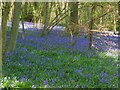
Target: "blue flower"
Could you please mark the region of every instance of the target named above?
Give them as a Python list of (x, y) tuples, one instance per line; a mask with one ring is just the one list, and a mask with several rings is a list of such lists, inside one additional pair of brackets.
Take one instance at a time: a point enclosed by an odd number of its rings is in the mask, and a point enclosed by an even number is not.
[(99, 80), (100, 83), (104, 83), (106, 80), (106, 78), (103, 78)]
[(88, 74), (87, 73), (86, 78), (89, 78), (90, 76), (90, 74)]
[(55, 79), (52, 79), (52, 83), (51, 81), (52, 85), (54, 85), (55, 81)]
[(23, 64), (24, 62), (25, 64), (25, 60), (21, 60)]
[(44, 83), (46, 86), (48, 84), (48, 80), (45, 80)]
[(100, 74), (101, 77), (107, 77), (109, 75), (107, 73), (102, 71)]
[(76, 70), (75, 71), (75, 72), (80, 73), (82, 71), (78, 69)]
[(22, 48), (22, 49), (25, 53), (27, 50), (26, 48)]

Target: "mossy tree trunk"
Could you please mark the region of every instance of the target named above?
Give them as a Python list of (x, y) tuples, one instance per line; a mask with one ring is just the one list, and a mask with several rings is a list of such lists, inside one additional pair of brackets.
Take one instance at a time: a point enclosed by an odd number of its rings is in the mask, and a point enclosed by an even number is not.
[[(2, 35), (1, 24), (0, 27), (0, 78), (2, 75)], [(2, 4), (0, 2), (0, 8)], [(0, 11), (0, 15), (1, 17), (1, 13)], [(0, 17), (0, 21), (1, 23), (1, 19)]]
[[(118, 16), (119, 14), (118, 19), (118, 26), (119, 36), (120, 34), (120, 0), (118, 3)], [(120, 48), (120, 45), (119, 46)]]
[(43, 30), (43, 34), (44, 36), (47, 32), (47, 28), (49, 24), (49, 18), (50, 20), (49, 11), (49, 2), (45, 2), (44, 5), (44, 12), (43, 23), (44, 25)]
[(73, 35), (75, 33), (72, 33), (79, 30), (75, 30), (78, 28), (74, 26), (71, 27), (71, 25), (75, 25), (75, 23), (77, 27), (78, 23), (78, 2), (69, 2), (68, 4), (70, 8), (70, 16), (69, 23), (70, 29), (69, 33), (71, 34), (71, 38), (70, 42), (72, 43)]
[(0, 28), (0, 78), (2, 75), (2, 34), (1, 25)]
[(18, 35), (19, 24), (21, 12), (21, 8), (22, 2), (14, 2), (14, 10), (13, 15), (12, 28), (10, 39), (9, 43), (8, 50), (7, 50), (9, 53), (14, 51), (16, 44), (17, 35)]
[[(102, 16), (100, 19), (100, 25), (101, 25), (105, 24), (103, 22), (104, 18)], [(103, 15), (104, 11), (103, 12), (104, 9), (102, 5), (101, 8), (101, 15)]]
[(114, 8), (113, 17), (113, 29), (115, 35), (116, 33), (116, 17), (115, 12), (116, 12)]
[(69, 2), (70, 12), (70, 24), (73, 23), (78, 24), (78, 2)]
[(93, 48), (92, 47), (92, 43), (93, 33), (91, 30), (93, 29), (93, 13), (95, 9), (95, 5), (91, 5), (93, 6), (88, 8), (90, 8), (89, 15), (90, 22), (89, 27), (89, 49)]
[(2, 11), (2, 23), (1, 28), (2, 26), (2, 52), (3, 54), (5, 50), (6, 40), (6, 33), (7, 25), (7, 21), (9, 17), (9, 14), (11, 6), (11, 2), (5, 2), (5, 6)]

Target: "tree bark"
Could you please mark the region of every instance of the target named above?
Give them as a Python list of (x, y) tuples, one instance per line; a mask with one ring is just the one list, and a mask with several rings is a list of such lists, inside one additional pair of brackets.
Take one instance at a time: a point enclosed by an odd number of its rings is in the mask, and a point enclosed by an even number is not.
[(114, 9), (113, 16), (113, 29), (115, 35), (116, 33), (116, 20), (115, 11)]
[[(70, 8), (70, 17), (69, 24), (68, 28), (70, 26), (69, 30), (68, 30), (71, 36), (71, 38), (70, 42), (72, 43), (73, 35), (74, 33), (73, 32), (79, 31), (77, 27), (76, 27), (74, 26), (72, 26), (76, 24), (76, 26), (79, 24), (78, 23), (78, 2), (69, 2), (68, 4)], [(75, 40), (75, 42), (76, 42), (76, 41)]]
[[(120, 0), (118, 3), (118, 26), (119, 36), (120, 34)], [(120, 45), (119, 46), (120, 48)]]
[(21, 8), (22, 2), (14, 2), (14, 11), (13, 15), (12, 28), (10, 39), (9, 43), (8, 50), (7, 50), (9, 53), (14, 51), (16, 44), (17, 35), (18, 35), (19, 24), (21, 12)]
[(2, 52), (3, 54), (5, 50), (6, 40), (6, 33), (7, 25), (7, 21), (9, 17), (10, 8), (11, 6), (11, 2), (5, 2), (5, 8), (3, 8), (2, 13), (2, 26), (1, 24), (2, 30)]
[(89, 33), (89, 49), (93, 48), (92, 47), (92, 43), (93, 33), (92, 31), (93, 27), (93, 14), (95, 7), (95, 5), (93, 5), (90, 10), (89, 15), (90, 13), (90, 18), (89, 16), (90, 20), (89, 29), (90, 30)]
[(45, 11), (44, 14), (44, 18), (43, 25), (44, 23), (43, 31), (43, 35), (47, 33), (47, 29), (49, 22), (49, 17), (50, 19), (49, 12), (49, 2), (45, 2), (44, 11)]
[(78, 2), (69, 2), (70, 12), (70, 23), (73, 23), (78, 24)]
[[(0, 27), (0, 78), (2, 75), (2, 35), (1, 24)], [(0, 2), (0, 6), (1, 8), (1, 4)], [(1, 13), (0, 11), (0, 15), (1, 17)], [(0, 17), (0, 21), (1, 23), (1, 19)]]
[(0, 78), (2, 75), (2, 35), (1, 24), (0, 27)]
[[(100, 19), (100, 24), (103, 25), (103, 20), (104, 20), (102, 16)], [(103, 12), (104, 9), (102, 5), (101, 8), (101, 15), (103, 15), (104, 10)]]
[(24, 23), (25, 15), (25, 11), (24, 7), (25, 9), (25, 5), (26, 4), (22, 5), (22, 13), (21, 17), (22, 29), (22, 37), (23, 41), (25, 37), (25, 30)]

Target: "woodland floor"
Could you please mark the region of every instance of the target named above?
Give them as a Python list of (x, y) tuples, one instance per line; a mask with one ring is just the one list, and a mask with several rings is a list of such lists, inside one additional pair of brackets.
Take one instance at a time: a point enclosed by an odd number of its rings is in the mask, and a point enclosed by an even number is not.
[[(61, 87), (74, 88), (79, 87), (86, 88), (100, 88), (104, 87), (109, 88), (117, 88), (118, 86), (118, 50), (119, 52), (118, 46), (120, 43), (118, 43), (118, 38), (120, 38), (116, 35), (109, 35), (98, 33), (93, 33), (93, 45), (91, 50), (88, 50), (89, 41), (89, 37), (85, 38), (84, 37), (82, 33), (76, 44), (73, 47), (70, 43), (70, 37), (66, 36), (62, 27), (58, 28), (54, 28), (54, 30), (49, 34), (45, 36), (41, 37), (40, 35), (41, 31), (40, 28), (38, 29), (33, 28), (33, 24), (27, 22), (25, 27), (26, 31), (25, 39), (23, 41), (21, 31), (20, 29), (19, 34), (17, 40), (17, 45), (16, 49), (13, 53), (9, 54), (6, 53), (3, 64), (3, 72), (5, 77), (2, 82), (0, 86), (13, 87), (29, 87), (36, 88), (34, 87), (43, 88), (52, 88)], [(10, 33), (8, 30), (7, 41), (8, 43)], [(73, 40), (73, 42), (75, 38), (74, 36)]]

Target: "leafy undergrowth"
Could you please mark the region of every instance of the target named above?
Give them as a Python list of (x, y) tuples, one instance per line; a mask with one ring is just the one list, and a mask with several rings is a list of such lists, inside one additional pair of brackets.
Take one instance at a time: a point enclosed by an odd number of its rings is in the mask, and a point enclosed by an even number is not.
[[(79, 37), (78, 42), (77, 41), (76, 45), (72, 46), (68, 43), (70, 39), (63, 34), (59, 32), (55, 33), (53, 32), (50, 34), (46, 36), (42, 37), (40, 37), (40, 33), (39, 33), (35, 31), (28, 31), (28, 34), (27, 32), (24, 40), (22, 40), (21, 32), (19, 35), (17, 39), (17, 44), (16, 49), (14, 52), (10, 54), (6, 53), (3, 63), (3, 68), (4, 78), (0, 78), (0, 88), (3, 87), (25, 88), (63, 88), (61, 87), (68, 88), (117, 88), (118, 86), (118, 70), (117, 63), (118, 63), (116, 54), (111, 56), (105, 51), (97, 51), (94, 49), (88, 50), (88, 46), (89, 42), (88, 38)], [(7, 43), (9, 38), (9, 33), (7, 33)], [(101, 43), (97, 42), (98, 40), (96, 42), (98, 46)], [(116, 52), (112, 53), (115, 54)], [(102, 43), (101, 46), (103, 45), (104, 46)]]
[(89, 53), (80, 53), (74, 52), (76, 51), (70, 52), (66, 51), (61, 48), (56, 48), (56, 50), (47, 50), (48, 51), (36, 49), (35, 48), (26, 46), (22, 44), (17, 44), (17, 47), (20, 47), (13, 53), (9, 55), (7, 53), (5, 59), (3, 66), (4, 79), (0, 80), (1, 81), (0, 86), (3, 87), (14, 87), (19, 88), (17, 87), (23, 88), (27, 87), (38, 88), (54, 88), (58, 87), (59, 88), (63, 87), (68, 88), (79, 88), (77, 87), (88, 88), (113, 88), (118, 87), (118, 78), (117, 65), (116, 58), (109, 57), (104, 53), (93, 53), (93, 51), (89, 51)]

